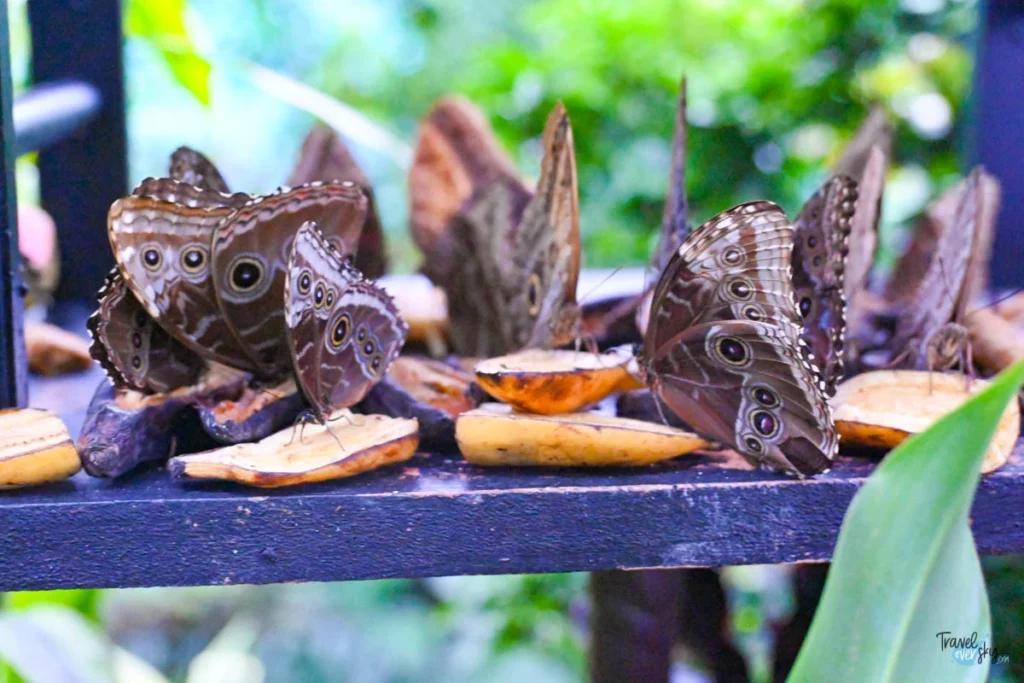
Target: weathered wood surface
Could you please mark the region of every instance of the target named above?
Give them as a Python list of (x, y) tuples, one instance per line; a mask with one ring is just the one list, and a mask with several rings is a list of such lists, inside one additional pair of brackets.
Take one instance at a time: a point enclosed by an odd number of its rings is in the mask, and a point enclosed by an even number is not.
[[(228, 484), (176, 484), (161, 467), (109, 482), (78, 476), (60, 485), (0, 494), (0, 591), (84, 586), (107, 587), (320, 581), (464, 574), (529, 573), (645, 567), (703, 566), (828, 560), (847, 504), (874, 466), (869, 460), (841, 458), (833, 472), (810, 481), (798, 481), (767, 473), (723, 468), (711, 458), (683, 458), (676, 462), (624, 471), (485, 469), (466, 464), (451, 456), (420, 455), (405, 465), (387, 467), (350, 480), (275, 491), (257, 491)], [(983, 479), (972, 512), (972, 527), (983, 555), (1024, 551), (1024, 519), (1012, 512), (1024, 505), (1024, 448), (1019, 447), (1007, 467)]]

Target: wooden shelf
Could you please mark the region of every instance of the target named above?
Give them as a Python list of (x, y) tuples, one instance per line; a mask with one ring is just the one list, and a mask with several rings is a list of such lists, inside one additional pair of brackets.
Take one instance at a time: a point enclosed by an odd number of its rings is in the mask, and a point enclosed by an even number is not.
[[(487, 470), (468, 465), (453, 456), (419, 455), (406, 465), (389, 467), (350, 480), (275, 491), (253, 490), (231, 485), (174, 483), (160, 467), (109, 482), (79, 475), (64, 484), (0, 494), (0, 591), (76, 587), (111, 587), (324, 581), (465, 574), (532, 573), (647, 567), (708, 566), (828, 560), (846, 507), (874, 465), (870, 460), (841, 457), (832, 473), (807, 481), (721, 466), (720, 458), (687, 459), (644, 469), (605, 471)], [(1019, 448), (1008, 466), (982, 480), (972, 512), (972, 525), (981, 554), (1024, 551), (1024, 522), (1018, 514), (1024, 501), (1024, 449)]]

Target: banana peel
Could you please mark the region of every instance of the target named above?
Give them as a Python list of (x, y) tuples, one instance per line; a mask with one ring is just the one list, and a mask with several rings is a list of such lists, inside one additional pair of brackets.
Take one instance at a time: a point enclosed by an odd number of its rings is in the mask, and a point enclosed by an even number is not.
[[(877, 448), (891, 449), (913, 434), (919, 433), (986, 386), (983, 380), (974, 380), (967, 390), (965, 377), (956, 374), (907, 370), (879, 370), (858, 375), (842, 383), (832, 401), (835, 422), (843, 444), (853, 444)], [(1005, 464), (1011, 454), (1020, 432), (1020, 409), (1017, 401), (1012, 401), (1004, 413), (982, 464), (982, 473), (992, 472)]]
[(82, 469), (79, 457), (66, 427), (60, 418), (48, 411), (36, 409), (11, 409), (0, 411), (0, 490), (37, 485), (66, 479)]
[(505, 404), (486, 404), (459, 416), (456, 422), (456, 438), (460, 452), (467, 461), (482, 466), (616, 466), (623, 467), (647, 465), (708, 447), (708, 443), (694, 434), (659, 424), (593, 413), (573, 413), (554, 416), (520, 413)]
[(599, 401), (630, 382), (628, 367), (631, 357), (623, 348), (599, 354), (582, 351), (528, 349), (524, 351), (479, 362), (475, 367), (477, 382), (491, 396), (524, 412), (548, 415), (570, 413)]
[(24, 331), (26, 354), (30, 371), (43, 376), (56, 376), (87, 371), (92, 366), (93, 360), (89, 351), (89, 340), (79, 335), (46, 322), (26, 322)]
[(345, 410), (332, 418), (329, 426), (314, 424), (300, 425), (280, 431), (256, 443), (239, 444), (194, 454), (174, 457), (167, 462), (171, 476), (180, 479), (225, 480), (262, 488), (272, 488), (317, 482), (348, 477), (389, 464), (407, 460), (415, 454), (419, 441), (418, 422), (413, 419), (392, 418), (380, 415), (354, 415)]
[(408, 326), (406, 341), (409, 345), (420, 344), (426, 347), (430, 355), (436, 357), (442, 356), (446, 353), (449, 326), (447, 300), (444, 290), (436, 286), (421, 275), (388, 275), (378, 281), (392, 297), (401, 316)]

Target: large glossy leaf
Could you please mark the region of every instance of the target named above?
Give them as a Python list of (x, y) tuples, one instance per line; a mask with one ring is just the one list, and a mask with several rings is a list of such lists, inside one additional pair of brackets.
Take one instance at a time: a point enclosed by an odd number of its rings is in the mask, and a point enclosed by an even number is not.
[(828, 580), (811, 627), (789, 681), (827, 681), (984, 680), (990, 664), (987, 657), (979, 664), (957, 664), (952, 649), (942, 650), (938, 632), (968, 638), (977, 631), (978, 644), (992, 645), (987, 597), (977, 554), (966, 521), (979, 476), (981, 460), (1005, 407), (1024, 383), (1023, 361), (1003, 372), (991, 385), (924, 432), (904, 442), (887, 457), (855, 497), (844, 519)]

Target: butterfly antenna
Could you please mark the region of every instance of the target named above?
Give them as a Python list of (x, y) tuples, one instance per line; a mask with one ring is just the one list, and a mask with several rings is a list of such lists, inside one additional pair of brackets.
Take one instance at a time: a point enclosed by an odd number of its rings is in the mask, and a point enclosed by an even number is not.
[(951, 298), (955, 298), (953, 293), (952, 288), (946, 273), (941, 256), (936, 256), (945, 289), (945, 294)]
[[(624, 269), (625, 266), (618, 266), (596, 285), (589, 290), (577, 303), (581, 306), (592, 295), (611, 279), (614, 276)], [(645, 281), (646, 279), (646, 273), (645, 275)]]
[(986, 304), (968, 312), (965, 317), (973, 314), (979, 311), (994, 307), (1006, 300), (1011, 298), (1024, 291), (1024, 288), (1016, 288), (1008, 293)]

